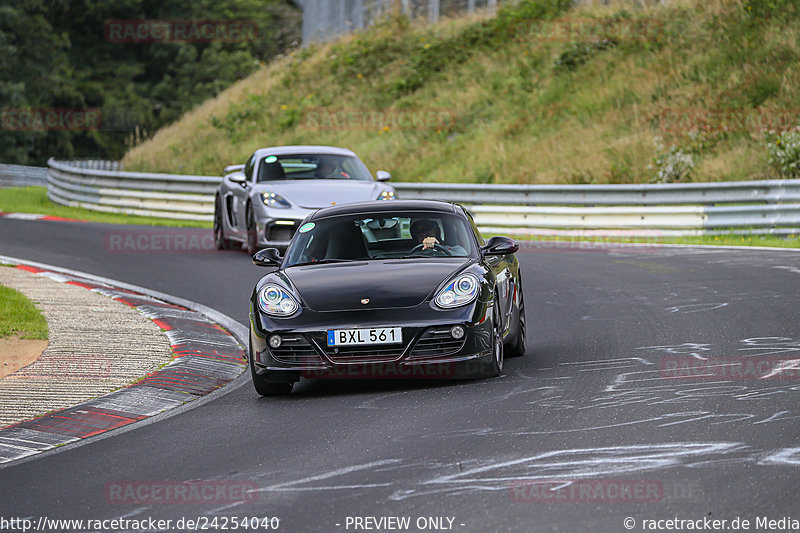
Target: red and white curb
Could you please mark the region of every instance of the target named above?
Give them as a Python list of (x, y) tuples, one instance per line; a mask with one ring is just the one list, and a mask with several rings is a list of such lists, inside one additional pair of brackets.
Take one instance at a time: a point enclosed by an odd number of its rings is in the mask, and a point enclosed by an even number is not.
[(239, 376), (246, 367), (242, 340), (246, 338), (246, 329), (228, 317), (199, 304), (112, 280), (12, 258), (0, 257), (0, 261), (15, 264), (19, 268), (103, 294), (138, 310), (157, 324), (169, 338), (174, 356), (170, 363), (133, 384), (89, 401), (0, 429), (0, 465), (129, 425), (195, 400), (216, 390)]
[(78, 222), (88, 222), (87, 220), (68, 218), (50, 215), (24, 213), (4, 212), (0, 212), (0, 218), (3, 218), (19, 220), (32, 220), (55, 221)]

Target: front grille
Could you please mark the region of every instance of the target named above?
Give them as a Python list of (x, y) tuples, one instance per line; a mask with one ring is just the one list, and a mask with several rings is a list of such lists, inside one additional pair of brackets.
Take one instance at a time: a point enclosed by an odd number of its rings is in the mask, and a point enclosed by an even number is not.
[(336, 363), (360, 363), (387, 362), (397, 360), (404, 352), (407, 345), (404, 344), (357, 346), (331, 347), (327, 345), (327, 340), (325, 336), (316, 337), (312, 338), (319, 348), (323, 350), (325, 354), (332, 361)]
[(269, 348), (270, 352), (275, 360), (282, 363), (307, 366), (311, 365), (322, 366), (322, 360), (315, 349), (303, 335), (294, 335), (292, 336), (282, 336), (283, 342), (279, 348)]
[(438, 357), (447, 356), (457, 353), (463, 346), (466, 339), (466, 335), (461, 339), (454, 339), (450, 333), (450, 328), (430, 328), (420, 337), (407, 359)]
[(266, 228), (266, 235), (267, 241), (274, 242), (286, 242), (291, 240), (296, 230), (296, 226), (276, 225), (271, 225)]

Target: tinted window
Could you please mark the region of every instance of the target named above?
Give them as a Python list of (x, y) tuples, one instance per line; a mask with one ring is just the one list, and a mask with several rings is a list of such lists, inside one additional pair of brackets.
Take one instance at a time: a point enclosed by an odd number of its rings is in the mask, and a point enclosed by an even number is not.
[(372, 181), (372, 177), (365, 165), (358, 158), (350, 156), (323, 154), (290, 154), (267, 156), (260, 161), (257, 182), (291, 179), (327, 179)]
[(485, 246), (485, 241), (481, 234), (470, 213), (464, 209), (464, 213), (468, 219), (472, 229), (478, 241), (480, 246)]
[[(332, 217), (305, 224), (298, 231), (288, 251), (284, 265), (289, 266), (329, 260), (361, 260), (394, 259), (413, 257), (473, 257), (475, 253), (474, 241), (467, 219), (452, 214), (431, 212), (383, 212), (374, 214)], [(423, 243), (426, 237), (433, 237), (437, 245), (427, 250)]]
[(255, 155), (254, 155), (250, 157), (245, 165), (244, 169), (244, 173), (247, 179), (247, 180), (251, 180), (253, 173), (254, 164), (256, 159), (255, 160)]

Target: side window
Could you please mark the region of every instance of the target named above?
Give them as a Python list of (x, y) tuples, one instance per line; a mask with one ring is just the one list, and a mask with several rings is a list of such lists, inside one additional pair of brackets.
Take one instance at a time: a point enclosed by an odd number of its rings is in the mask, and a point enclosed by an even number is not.
[(411, 222), (411, 218), (401, 218), (400, 221), (400, 238), (405, 239), (411, 239), (410, 226)]
[(462, 211), (463, 210), (468, 220), (477, 239), (479, 244), (481, 247), (485, 246), (485, 242), (471, 215), (467, 210), (462, 207)]
[(255, 154), (253, 154), (248, 160), (246, 164), (245, 163), (244, 173), (248, 181), (252, 180), (254, 165), (255, 167)]

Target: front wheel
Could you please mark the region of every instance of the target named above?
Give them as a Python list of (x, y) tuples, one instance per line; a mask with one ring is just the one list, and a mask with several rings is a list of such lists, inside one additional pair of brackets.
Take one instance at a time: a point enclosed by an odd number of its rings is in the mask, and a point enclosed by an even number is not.
[(257, 226), (253, 210), (251, 205), (248, 205), (246, 213), (246, 227), (247, 231), (246, 248), (248, 255), (252, 256), (259, 250), (258, 243), (258, 239)]
[(497, 377), (502, 373), (504, 361), (504, 349), (502, 337), (503, 331), (500, 310), (499, 298), (495, 294), (492, 310), (492, 360), (487, 366), (487, 371), (488, 377)]
[(519, 296), (519, 303), (517, 313), (517, 325), (515, 338), (513, 344), (510, 345), (507, 353), (509, 357), (518, 357), (525, 354), (526, 328), (525, 314), (524, 297), (521, 278), (520, 277), (518, 286)]
[(233, 248), (233, 242), (225, 237), (222, 205), (219, 197), (216, 197), (215, 202), (213, 229), (214, 242), (217, 250), (228, 250)]

